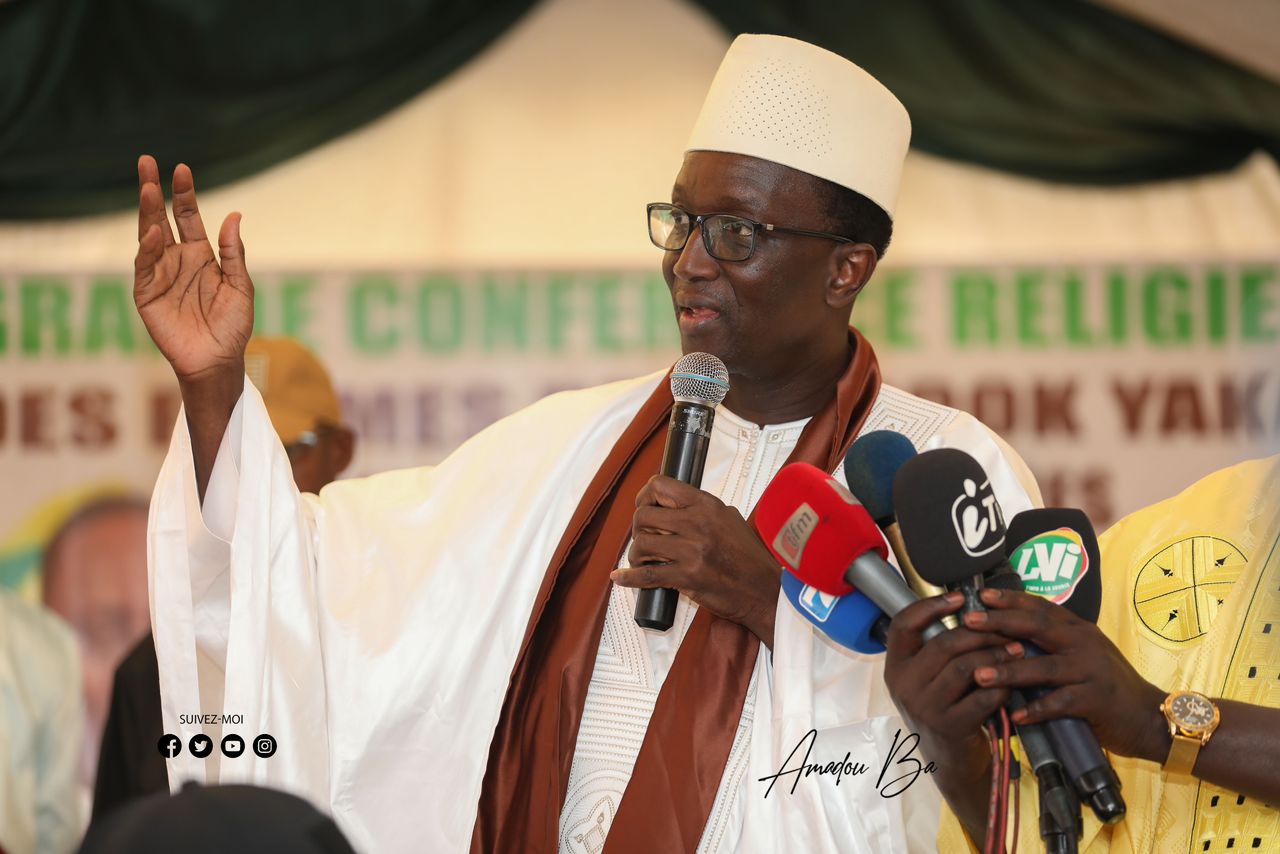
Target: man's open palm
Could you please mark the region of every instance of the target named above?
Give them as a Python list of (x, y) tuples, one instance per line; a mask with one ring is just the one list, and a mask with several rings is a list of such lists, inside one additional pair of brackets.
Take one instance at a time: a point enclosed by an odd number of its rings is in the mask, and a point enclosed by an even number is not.
[(153, 340), (172, 366), (180, 380), (197, 380), (224, 368), (242, 372), (243, 353), (253, 329), (253, 286), (245, 265), (244, 248), (239, 232), (240, 214), (228, 214), (220, 229), (218, 258), (214, 256), (197, 205), (192, 173), (186, 165), (178, 165), (173, 175), (173, 211), (180, 240), (176, 242), (167, 214), (156, 161), (146, 154), (137, 162), (140, 187), (138, 250), (135, 262), (134, 301)]

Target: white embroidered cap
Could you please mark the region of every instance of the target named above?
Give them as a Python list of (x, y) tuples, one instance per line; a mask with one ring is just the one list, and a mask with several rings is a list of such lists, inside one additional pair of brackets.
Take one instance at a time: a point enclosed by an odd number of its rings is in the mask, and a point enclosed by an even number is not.
[(903, 162), (910, 140), (910, 119), (903, 104), (875, 78), (845, 58), (814, 45), (788, 37), (744, 34), (735, 38), (715, 76), (686, 149), (735, 153), (772, 161), (828, 180), (867, 196), (891, 216), (896, 202)]

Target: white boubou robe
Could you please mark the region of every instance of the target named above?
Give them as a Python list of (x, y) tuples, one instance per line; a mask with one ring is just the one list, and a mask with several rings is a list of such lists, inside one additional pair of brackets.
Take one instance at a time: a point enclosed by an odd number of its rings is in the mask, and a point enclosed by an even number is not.
[[(332, 813), (358, 850), (379, 854), (468, 851), (491, 739), (543, 574), (578, 501), (608, 452), (666, 372), (550, 397), (493, 425), (464, 444), (440, 464), (333, 483), (317, 496), (299, 493), (258, 392), (247, 381), (218, 454), (201, 511), (185, 415), (181, 413), (151, 504), (149, 551), (151, 605), (166, 730), (180, 735), (237, 733), (251, 740), (242, 757), (197, 759), (186, 751), (168, 762), (172, 787), (187, 780), (258, 783), (292, 791)], [(773, 652), (761, 647), (743, 722), (699, 850), (730, 852), (870, 852), (934, 850), (941, 798), (926, 774), (895, 798), (890, 783), (915, 768), (895, 736), (903, 726), (883, 684), (883, 659), (847, 651), (828, 640), (779, 596)], [(862, 430), (892, 429), (907, 435), (919, 450), (955, 446), (973, 455), (986, 469), (1007, 518), (1040, 502), (1034, 479), (1017, 455), (975, 418), (884, 385)], [(870, 769), (863, 774), (777, 775), (801, 767), (810, 730), (818, 730), (806, 762), (843, 768), (846, 753)], [(758, 484), (724, 499), (748, 515), (761, 489)], [(675, 653), (656, 644), (651, 659), (658, 685)], [(592, 850), (599, 840), (562, 832), (562, 850)], [(265, 732), (278, 741), (274, 756), (255, 756), (252, 739)], [(706, 478), (708, 491), (732, 491), (728, 475)], [(614, 591), (606, 626), (623, 627)], [(730, 435), (722, 429), (712, 438), (712, 459)], [(611, 688), (592, 677), (591, 694), (607, 696)], [(594, 712), (589, 694), (579, 746)], [(787, 455), (775, 453), (765, 483)]]

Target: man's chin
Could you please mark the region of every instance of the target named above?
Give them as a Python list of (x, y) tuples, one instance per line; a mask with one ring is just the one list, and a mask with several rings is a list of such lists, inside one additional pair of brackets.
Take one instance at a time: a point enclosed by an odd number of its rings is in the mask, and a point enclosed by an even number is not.
[(706, 353), (717, 357), (732, 370), (731, 362), (734, 350), (721, 335), (711, 334), (701, 331), (694, 333), (681, 332), (681, 347), (682, 355), (697, 352)]

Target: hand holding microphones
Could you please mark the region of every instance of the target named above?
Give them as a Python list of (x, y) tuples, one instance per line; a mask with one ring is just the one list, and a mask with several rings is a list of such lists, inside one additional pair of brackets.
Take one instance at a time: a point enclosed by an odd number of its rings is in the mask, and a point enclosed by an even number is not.
[(1114, 753), (1162, 762), (1168, 750), (1166, 727), (1158, 708), (1166, 693), (1145, 680), (1094, 623), (1042, 597), (1015, 590), (988, 588), (979, 593), (986, 611), (964, 615), (964, 626), (977, 633), (1016, 637), (1034, 644), (1045, 654), (982, 666), (973, 674), (976, 684), (985, 688), (1037, 688), (1039, 696), (1029, 699), (1026, 709), (1014, 714), (1014, 723), (1034, 723), (1075, 717), (1086, 721), (1101, 745)]
[[(1144, 680), (1095, 625), (1101, 598), (1096, 537), (1085, 515), (1077, 510), (1037, 509), (1018, 514), (1008, 531), (987, 475), (972, 457), (951, 449), (918, 454), (870, 434), (857, 442), (846, 461), (848, 481), (865, 506), (852, 509), (864, 517), (850, 523), (829, 499), (844, 488), (823, 473), (809, 472), (808, 492), (794, 488), (795, 477), (784, 470), (756, 510), (761, 536), (793, 577), (784, 578), (783, 590), (798, 612), (838, 643), (864, 653), (877, 652), (879, 640), (887, 646), (886, 683), (905, 720), (919, 732), (925, 752), (938, 764), (943, 794), (980, 790), (988, 758), (981, 727), (1004, 707), (1009, 710), (1022, 735), (1026, 757), (1041, 783), (1060, 778), (1056, 801), (1042, 803), (1068, 829), (1066, 795), (1085, 802), (1102, 821), (1119, 821), (1126, 812), (1117, 777), (1099, 747), (1160, 762), (1168, 746), (1158, 708), (1164, 693)], [(787, 525), (803, 527), (803, 505), (816, 517), (807, 526), (830, 537), (843, 524), (853, 551), (875, 555), (876, 547), (867, 544), (865, 520), (873, 517), (905, 567), (912, 593), (924, 593), (931, 584), (954, 592), (908, 601), (872, 595), (857, 581), (850, 556), (822, 545), (810, 553), (808, 543), (771, 542)], [(964, 615), (959, 630), (939, 634), (938, 622), (949, 615)], [(771, 517), (764, 512), (771, 501), (786, 506)], [(1025, 575), (1039, 595), (1021, 592)], [(887, 630), (876, 605), (893, 617)]]

